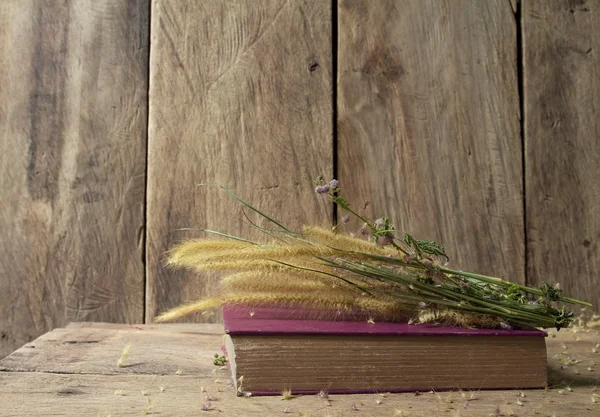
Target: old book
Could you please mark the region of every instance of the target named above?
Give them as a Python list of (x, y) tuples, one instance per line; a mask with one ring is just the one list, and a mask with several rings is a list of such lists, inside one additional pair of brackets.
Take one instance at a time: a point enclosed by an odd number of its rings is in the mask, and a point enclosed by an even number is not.
[(472, 329), (401, 323), (354, 321), (312, 320), (310, 314), (302, 314), (289, 310), (226, 308), (224, 312), (225, 336), (224, 346), (237, 393), (249, 392), (255, 395), (281, 394), (284, 390), (305, 394), (323, 391), (333, 393), (389, 392), (465, 389), (513, 389), (544, 388), (547, 383), (546, 332), (534, 330), (504, 330)]

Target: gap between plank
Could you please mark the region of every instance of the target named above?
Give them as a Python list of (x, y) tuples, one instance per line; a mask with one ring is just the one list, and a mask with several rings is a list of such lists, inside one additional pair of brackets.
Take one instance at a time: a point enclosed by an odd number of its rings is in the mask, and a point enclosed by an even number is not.
[(517, 70), (518, 88), (520, 121), (520, 135), (522, 155), (522, 194), (523, 216), (524, 255), (524, 275), (525, 285), (529, 285), (528, 266), (528, 243), (526, 185), (526, 151), (525, 128), (525, 102), (524, 92), (525, 88), (524, 83), (523, 41), (523, 1), (519, 0), (516, 5), (515, 17), (516, 31), (517, 55)]
[(147, 84), (146, 99), (146, 144), (145, 169), (144, 211), (143, 214), (144, 229), (142, 249), (143, 278), (142, 321), (145, 325), (147, 321), (146, 317), (148, 300), (147, 301), (148, 271), (148, 184), (149, 158), (149, 130), (150, 108), (150, 58), (152, 46), (151, 43), (152, 5), (152, 0), (147, 0), (148, 10), (148, 28), (146, 33), (148, 41), (147, 69), (146, 80)]
[[(333, 178), (338, 179), (338, 129), (337, 125), (338, 109), (338, 102), (337, 97), (338, 93), (337, 89), (338, 67), (338, 0), (332, 0), (331, 5), (331, 11), (332, 21), (331, 25), (332, 29), (332, 50), (331, 48), (332, 54), (332, 146)], [(338, 209), (337, 204), (333, 203), (332, 206), (332, 222), (334, 226), (338, 223)]]

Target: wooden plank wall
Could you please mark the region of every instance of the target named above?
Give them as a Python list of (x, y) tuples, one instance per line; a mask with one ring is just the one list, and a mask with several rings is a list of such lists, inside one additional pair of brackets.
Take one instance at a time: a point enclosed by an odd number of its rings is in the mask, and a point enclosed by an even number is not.
[(600, 306), (600, 293), (598, 275), (600, 271), (600, 154), (600, 71), (600, 1), (542, 1), (525, 0), (523, 4), (524, 105), (527, 227), (528, 277), (531, 284), (538, 284), (542, 281), (560, 282), (566, 291)]
[(504, 276), (524, 283), (522, 167), (517, 70), (516, 20), (509, 2), (438, 1), (384, 0), (373, 2), (362, 0), (341, 0), (339, 8), (339, 61), (338, 84), (339, 114), (338, 123), (339, 177), (351, 200), (359, 203), (371, 217), (390, 216), (398, 229), (422, 238), (432, 239), (447, 245), (452, 263), (460, 268)]
[[(600, 0), (469, 1), (465, 0), (237, 0), (204, 2), (189, 0), (79, 0), (48, 2), (7, 0), (0, 3), (0, 329), (0, 357), (38, 335), (71, 320), (147, 322), (163, 309), (217, 290), (215, 276), (168, 270), (160, 265), (165, 251), (176, 241), (202, 235), (196, 231), (179, 229), (207, 227), (254, 238), (257, 233), (244, 221), (239, 205), (212, 184), (223, 185), (290, 226), (331, 221), (333, 210), (324, 199), (318, 199), (301, 176), (338, 176), (347, 197), (370, 216), (389, 215), (400, 229), (447, 244), (454, 266), (501, 275), (520, 282), (559, 281), (568, 292), (600, 304), (600, 291), (593, 285), (600, 265), (599, 150), (596, 110), (600, 89), (597, 75)], [(219, 321), (215, 315), (191, 320)]]
[(43, 2), (35, 0), (3, 0), (0, 5), (0, 286), (0, 357), (53, 328), (74, 320), (140, 322), (143, 318), (144, 300), (143, 241), (147, 105), (147, 77), (149, 2), (145, 0), (129, 1), (96, 0)]
[(196, 183), (219, 184), (225, 186), (266, 213), (271, 213), (284, 223), (296, 228), (306, 222), (326, 222), (331, 220), (331, 206), (317, 197), (301, 176), (333, 175), (332, 135), (331, 6), (330, 1), (298, 0), (278, 0), (222, 2), (174, 1), (154, 0), (152, 11), (152, 46), (150, 76), (150, 96), (148, 190), (147, 317), (150, 321), (158, 312), (214, 291), (216, 287), (214, 278), (207, 274), (201, 277), (186, 271), (165, 269), (160, 262), (164, 253), (173, 243), (185, 238), (207, 235), (197, 232), (180, 232), (179, 228), (208, 228), (255, 238), (258, 234), (242, 215), (239, 204), (224, 192), (210, 186), (194, 187)]

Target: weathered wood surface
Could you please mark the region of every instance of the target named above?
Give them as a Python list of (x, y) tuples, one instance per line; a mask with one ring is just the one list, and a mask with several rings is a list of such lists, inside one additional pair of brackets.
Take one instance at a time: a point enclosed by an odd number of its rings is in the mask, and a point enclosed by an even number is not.
[(535, 1), (525, 0), (523, 6), (524, 101), (526, 192), (528, 267), (528, 276), (531, 284), (538, 284), (543, 281), (558, 282), (571, 294), (600, 306), (600, 293), (598, 285), (598, 274), (600, 270), (600, 137), (600, 122), (597, 117), (600, 107), (600, 77), (598, 70), (600, 63), (600, 1)]
[[(596, 416), (600, 410), (600, 390), (595, 390), (600, 369), (595, 365), (600, 353), (592, 353), (600, 338), (597, 330), (583, 329), (554, 332), (547, 339), (550, 379), (555, 385), (552, 389), (527, 391), (521, 397), (519, 391), (495, 391), (407, 394), (330, 395), (328, 400), (315, 396), (304, 396), (282, 402), (282, 397), (236, 397), (231, 386), (228, 371), (212, 365), (212, 355), (220, 350), (223, 327), (215, 324), (188, 324), (131, 326), (82, 323), (53, 331), (26, 345), (0, 362), (0, 397), (3, 402), (0, 415), (12, 416), (51, 415), (75, 416), (88, 415), (104, 416), (154, 414), (166, 416), (195, 416), (200, 415), (208, 394), (213, 412), (226, 416), (268, 416), (285, 414), (311, 416), (427, 416), (436, 415), (487, 416), (491, 415)], [(131, 343), (132, 349), (122, 368), (116, 366), (124, 345)], [(578, 364), (561, 369), (568, 360), (580, 360)]]
[(435, 240), (446, 245), (453, 264), (463, 269), (498, 275), (514, 281), (524, 282), (524, 237), (522, 187), (522, 164), (518, 95), (516, 25), (514, 11), (509, 1), (474, 1), (339, 0), (339, 65), (338, 80), (339, 178), (345, 193), (358, 209), (372, 216), (388, 215), (399, 230), (410, 233), (417, 237)]
[[(147, 320), (151, 320), (157, 313), (203, 295), (215, 292), (217, 286), (213, 276), (207, 274), (200, 278), (191, 272), (167, 270), (160, 264), (166, 250), (183, 238), (206, 237), (204, 233), (177, 231), (181, 228), (207, 228), (255, 238), (260, 235), (243, 217), (240, 204), (224, 192), (211, 186), (215, 184), (227, 187), (248, 202), (292, 228), (303, 224), (331, 221), (331, 205), (317, 198), (303, 176), (331, 175), (333, 167), (332, 135), (331, 4), (330, 0), (198, 1), (171, 1), (153, 0), (152, 5), (152, 47), (150, 65), (150, 100), (148, 162)], [(200, 182), (208, 186), (195, 187)], [(214, 321), (215, 317), (202, 317)]]
[(136, 322), (143, 320), (144, 187), (145, 169), (149, 3), (145, 0), (127, 1), (95, 0), (72, 2), (60, 1), (52, 2), (4, 0), (0, 3), (0, 296), (0, 357), (49, 330), (73, 320)]
[[(104, 323), (87, 323), (55, 330), (42, 336), (6, 358), (1, 362), (0, 369), (14, 371), (85, 374), (138, 374), (173, 375), (179, 370), (187, 374), (200, 374), (213, 371), (208, 366), (212, 360), (212, 355), (221, 349), (223, 331), (222, 327), (207, 324), (179, 325), (173, 327), (142, 325), (112, 325)], [(133, 345), (125, 367), (119, 368), (115, 364), (127, 344)], [(190, 344), (203, 346), (200, 351), (189, 349)], [(108, 363), (108, 358), (116, 358), (112, 363)], [(150, 349), (149, 341), (157, 346)], [(66, 349), (57, 349), (64, 345)], [(174, 334), (168, 331), (174, 329)]]

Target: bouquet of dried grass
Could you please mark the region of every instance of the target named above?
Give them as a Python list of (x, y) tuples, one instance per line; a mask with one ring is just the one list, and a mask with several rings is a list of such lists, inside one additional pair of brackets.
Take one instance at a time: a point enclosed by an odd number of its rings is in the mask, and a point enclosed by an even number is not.
[(337, 224), (331, 230), (307, 226), (300, 232), (292, 231), (222, 187), (228, 193), (246, 208), (254, 212), (272, 225), (270, 229), (251, 223), (271, 238), (269, 243), (250, 241), (239, 237), (204, 229), (217, 238), (185, 241), (170, 250), (167, 262), (169, 266), (190, 268), (195, 271), (226, 271), (230, 273), (221, 280), (221, 295), (177, 307), (160, 315), (156, 321), (169, 321), (191, 313), (232, 305), (307, 308), (325, 311), (358, 311), (367, 316), (385, 320), (410, 315), (415, 323), (431, 322), (440, 324), (487, 328), (540, 327), (567, 327), (573, 320), (573, 314), (563, 303), (591, 306), (587, 303), (563, 296), (559, 288), (544, 283), (537, 289), (498, 278), (447, 268), (448, 260), (444, 247), (432, 241), (416, 239), (407, 233), (400, 239), (389, 218), (383, 217), (373, 221), (354, 211), (343, 197), (337, 180), (326, 182), (320, 177), (312, 181), (317, 193), (328, 197), (349, 215), (341, 220), (345, 223), (351, 214), (364, 223), (357, 236), (339, 233)]

